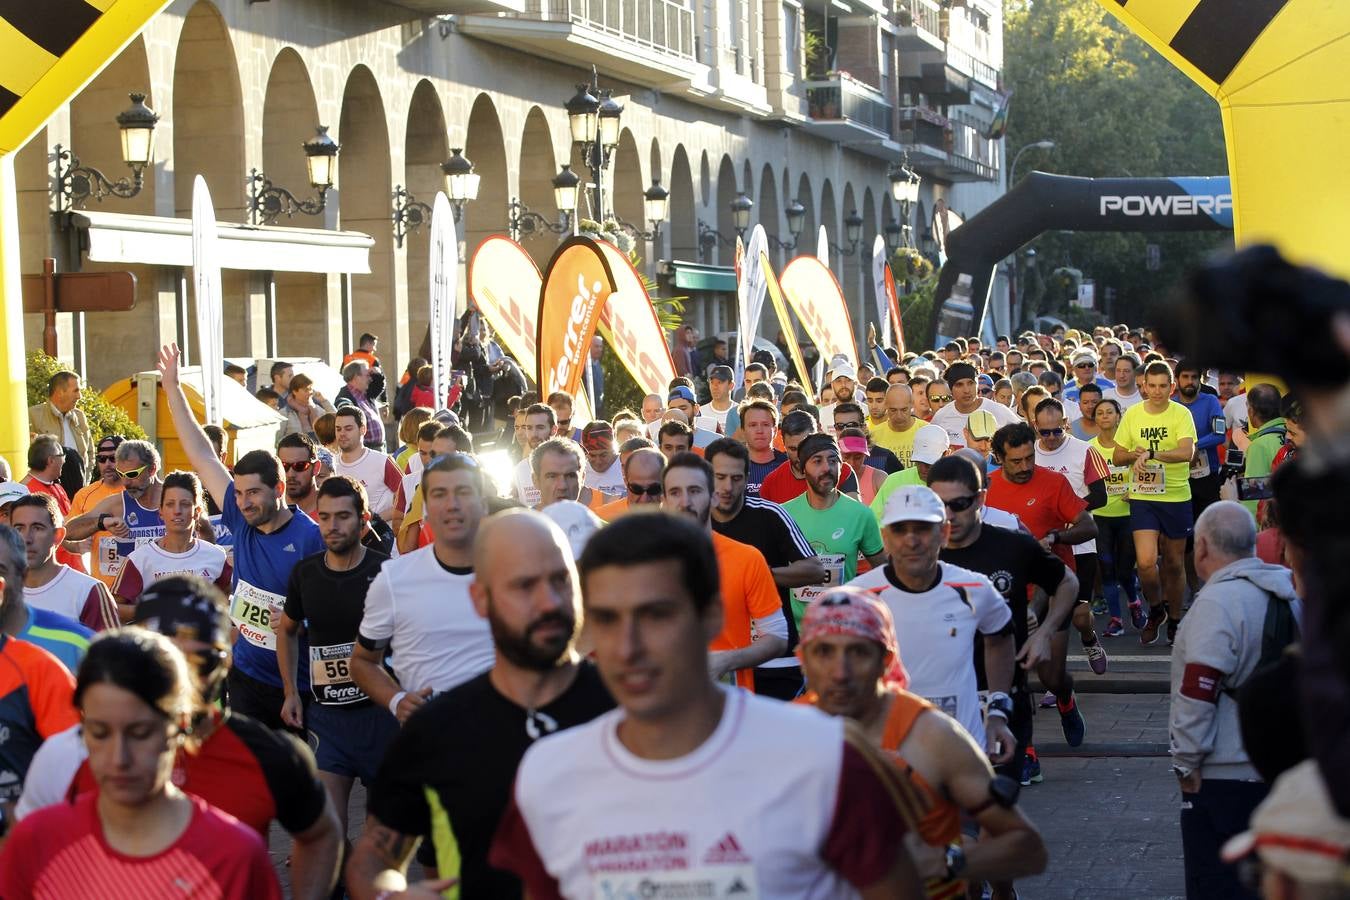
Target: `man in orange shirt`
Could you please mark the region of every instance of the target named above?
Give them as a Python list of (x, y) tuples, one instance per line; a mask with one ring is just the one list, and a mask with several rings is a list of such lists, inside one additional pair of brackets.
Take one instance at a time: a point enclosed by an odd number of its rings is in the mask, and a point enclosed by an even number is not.
[[(95, 461), (99, 478), (79, 490), (71, 500), (68, 519), (72, 519), (90, 512), (109, 496), (123, 492), (125, 485), (116, 467), (115, 452), (124, 439), (121, 435), (109, 435), (100, 440), (96, 448)], [(87, 552), (99, 545), (100, 538), (112, 536), (107, 531), (97, 531), (85, 541), (66, 541), (66, 548), (74, 552)], [(111, 590), (117, 575), (108, 575), (96, 564), (91, 573)]]
[(663, 493), (662, 476), (666, 459), (656, 449), (644, 447), (633, 451), (623, 463), (623, 470), (626, 492), (625, 496), (599, 508), (596, 512), (603, 521), (610, 522), (631, 511), (659, 510)]
[(782, 655), (787, 649), (787, 625), (771, 571), (761, 551), (712, 531), (711, 512), (714, 478), (712, 467), (702, 457), (686, 452), (677, 454), (668, 461), (662, 481), (664, 491), (663, 510), (688, 515), (710, 534), (718, 561), (724, 617), (723, 632), (709, 645), (711, 674), (718, 680), (734, 672), (734, 683), (748, 690), (754, 690), (753, 667)]

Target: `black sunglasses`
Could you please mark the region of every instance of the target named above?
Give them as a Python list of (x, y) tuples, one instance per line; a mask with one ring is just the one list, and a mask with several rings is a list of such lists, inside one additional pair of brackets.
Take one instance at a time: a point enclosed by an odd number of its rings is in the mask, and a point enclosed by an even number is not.
[(645, 495), (652, 497), (660, 497), (664, 493), (662, 484), (658, 483), (653, 483), (645, 485), (640, 485), (628, 482), (627, 487), (630, 493), (639, 497)]
[(115, 462), (115, 454), (98, 454), (96, 457), (97, 464), (101, 464)]
[(953, 512), (960, 513), (970, 509), (973, 504), (977, 501), (979, 495), (967, 495), (944, 501), (944, 505)]
[(282, 463), (283, 470), (297, 473), (302, 472), (310, 468), (314, 465), (314, 460), (304, 462)]
[(1054, 428), (1052, 429), (1038, 429), (1038, 433), (1043, 437), (1058, 437), (1064, 433), (1064, 428)]

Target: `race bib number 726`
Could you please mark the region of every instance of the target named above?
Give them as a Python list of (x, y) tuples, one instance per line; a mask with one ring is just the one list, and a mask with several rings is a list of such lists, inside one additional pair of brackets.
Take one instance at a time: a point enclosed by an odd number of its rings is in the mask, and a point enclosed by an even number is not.
[(236, 587), (231, 604), (231, 617), (240, 633), (249, 643), (261, 648), (275, 651), (276, 645), (275, 623), (281, 614), (284, 598), (280, 595), (257, 588), (241, 579)]

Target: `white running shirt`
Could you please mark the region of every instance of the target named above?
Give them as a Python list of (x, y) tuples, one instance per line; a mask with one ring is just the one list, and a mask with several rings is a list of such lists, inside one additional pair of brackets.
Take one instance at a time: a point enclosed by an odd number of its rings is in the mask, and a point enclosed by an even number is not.
[(232, 575), (225, 551), (218, 545), (195, 539), (187, 551), (178, 554), (165, 550), (154, 541), (140, 545), (125, 559), (113, 592), (125, 602), (133, 602), (146, 587), (161, 579), (178, 575), (195, 575), (215, 583), (223, 592), (230, 593)]
[(1011, 609), (984, 575), (941, 561), (940, 575), (934, 587), (918, 593), (908, 591), (889, 578), (890, 564), (873, 569), (848, 584), (874, 592), (892, 611), (900, 656), (910, 677), (909, 691), (925, 698), (959, 722), (982, 747), (985, 737), (973, 658), (975, 632), (988, 635), (1000, 632), (1011, 620)]
[(402, 481), (402, 475), (393, 459), (384, 453), (366, 448), (353, 464), (343, 462), (341, 454), (337, 455), (333, 465), (335, 474), (346, 475), (362, 483), (366, 490), (371, 513), (383, 517), (393, 508), (395, 497)]
[(530, 456), (528, 455), (517, 464), (514, 473), (514, 493), (517, 501), (528, 508), (532, 509), (538, 506), (541, 495), (540, 490), (534, 485)]
[(359, 635), (364, 646), (387, 644), (392, 652), (391, 664), (403, 690), (414, 692), (430, 686), (437, 693), (447, 691), (490, 668), (494, 661), (494, 646), (488, 622), (476, 613), (467, 587), (473, 581), (473, 573), (452, 571), (437, 561), (432, 544), (386, 562), (368, 589)]
[(1118, 387), (1111, 387), (1104, 390), (1103, 395), (1103, 399), (1111, 399), (1117, 402), (1121, 409), (1122, 414), (1129, 408), (1143, 401), (1142, 391), (1136, 386), (1136, 392), (1128, 396), (1120, 394)]
[(103, 583), (92, 577), (59, 563), (58, 575), (41, 587), (23, 587), (24, 600), (31, 606), (53, 612), (82, 623), (95, 630), (116, 627), (119, 621), (116, 608), (109, 593)]
[[(970, 414), (960, 412), (953, 401), (934, 414), (930, 424), (938, 425), (946, 431), (953, 448), (965, 447), (964, 430)], [(1020, 420), (1012, 410), (987, 398), (982, 398), (979, 408), (989, 412), (994, 418), (999, 427), (1010, 424), (1014, 424)]]
[(599, 472), (592, 468), (588, 460), (584, 472), (584, 485), (607, 496), (612, 499), (617, 499), (627, 495), (627, 489), (620, 459), (616, 454), (614, 461), (606, 471)]
[[(1036, 465), (1060, 473), (1068, 480), (1076, 495), (1082, 498), (1088, 497), (1088, 486), (1109, 477), (1109, 470), (1102, 456), (1086, 442), (1068, 434), (1063, 444), (1056, 451), (1046, 451), (1038, 440), (1035, 447)], [(1073, 555), (1083, 555), (1096, 552), (1095, 539), (1072, 546)]]

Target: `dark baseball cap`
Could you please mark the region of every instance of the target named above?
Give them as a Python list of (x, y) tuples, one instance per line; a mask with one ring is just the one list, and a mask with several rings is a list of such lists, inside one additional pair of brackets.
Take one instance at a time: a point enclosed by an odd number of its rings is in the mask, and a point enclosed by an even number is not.
[(717, 365), (712, 368), (709, 373), (709, 380), (726, 381), (732, 381), (734, 378), (734, 373), (730, 366), (724, 365)]

